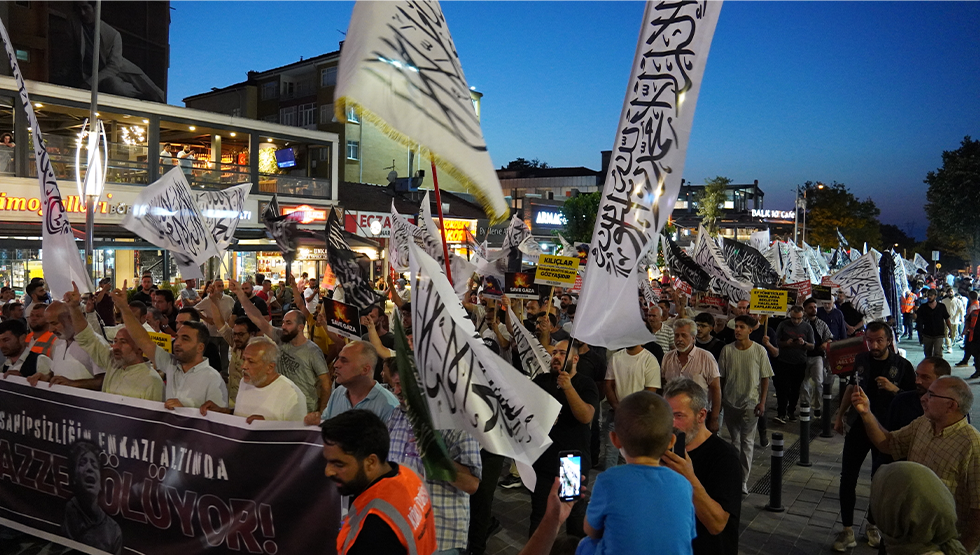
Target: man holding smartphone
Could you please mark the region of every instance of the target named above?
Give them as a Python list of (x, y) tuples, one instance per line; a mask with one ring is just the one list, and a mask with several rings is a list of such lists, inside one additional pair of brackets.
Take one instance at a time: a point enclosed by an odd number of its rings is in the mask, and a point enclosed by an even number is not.
[[(533, 466), (536, 476), (536, 485), (531, 497), (531, 509), (529, 535), (533, 534), (544, 515), (552, 486), (559, 473), (559, 454), (564, 451), (579, 451), (582, 455), (582, 468), (591, 469), (589, 453), (592, 420), (598, 399), (598, 389), (591, 378), (577, 372), (578, 350), (567, 341), (560, 341), (553, 348), (550, 372), (538, 374), (532, 381), (551, 395), (562, 405), (561, 411), (549, 434), (553, 443), (538, 459)], [(569, 534), (575, 536), (584, 536), (582, 524), (586, 504), (577, 502), (566, 528)]]

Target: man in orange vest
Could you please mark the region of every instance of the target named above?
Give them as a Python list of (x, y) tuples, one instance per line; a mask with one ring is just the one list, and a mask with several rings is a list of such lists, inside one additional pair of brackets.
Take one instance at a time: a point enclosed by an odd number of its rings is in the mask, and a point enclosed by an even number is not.
[(916, 293), (911, 290), (909, 290), (901, 301), (902, 324), (903, 328), (903, 336), (900, 338), (912, 338), (913, 324), (915, 313), (917, 297)]
[(48, 303), (36, 302), (31, 304), (30, 310), (27, 320), (30, 331), (26, 339), (29, 344), (29, 351), (49, 357), (51, 357), (54, 344), (57, 338), (49, 328), (49, 324), (45, 318), (45, 311), (48, 306)]
[(339, 494), (350, 496), (350, 505), (337, 539), (337, 555), (379, 554), (432, 555), (436, 549), (435, 523), (428, 492), (422, 480), (410, 468), (387, 461), (390, 441), (386, 424), (372, 412), (358, 409), (344, 412), (323, 422), (321, 428), (326, 464), (325, 475), (337, 484)]

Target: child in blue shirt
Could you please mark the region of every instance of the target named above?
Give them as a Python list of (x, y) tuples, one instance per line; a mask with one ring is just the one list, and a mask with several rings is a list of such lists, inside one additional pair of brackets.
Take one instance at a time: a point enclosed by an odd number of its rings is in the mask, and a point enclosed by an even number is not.
[(623, 454), (628, 464), (608, 469), (596, 478), (584, 525), (587, 536), (579, 545), (576, 555), (602, 555), (648, 553), (668, 555), (690, 555), (696, 531), (692, 486), (681, 474), (660, 465), (661, 456), (674, 445), (672, 409), (663, 398), (649, 391), (640, 391), (622, 399), (615, 413), (615, 431), (610, 433), (612, 442)]

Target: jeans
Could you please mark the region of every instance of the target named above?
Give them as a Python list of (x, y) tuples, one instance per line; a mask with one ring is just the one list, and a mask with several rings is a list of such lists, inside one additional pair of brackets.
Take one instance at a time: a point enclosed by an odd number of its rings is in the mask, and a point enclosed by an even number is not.
[(944, 336), (933, 336), (923, 335), (922, 340), (924, 348), (925, 357), (937, 356), (942, 357), (943, 353), (943, 346), (945, 338)]
[(742, 470), (742, 490), (747, 491), (747, 486), (752, 464), (758, 417), (754, 413), (754, 407), (748, 407), (740, 409), (724, 404), (723, 417), (725, 425), (729, 432), (733, 446), (739, 451), (739, 459)]
[(912, 336), (914, 329), (913, 319), (914, 313), (903, 313), (902, 316), (903, 333), (903, 337), (913, 338)]
[[(882, 462), (881, 454), (868, 439), (862, 422), (858, 421), (847, 433), (843, 447), (841, 477), (839, 495), (842, 525), (846, 527), (853, 526), (853, 515), (856, 502), (856, 488), (861, 467), (870, 450), (872, 457), (872, 477)], [(869, 508), (867, 521), (873, 525), (874, 521)]]
[[(602, 404), (595, 407), (593, 419), (591, 426), (590, 449), (591, 460), (596, 462), (600, 460), (600, 454), (603, 436), (601, 422), (601, 412)], [(588, 469), (583, 469), (584, 471)]]
[(491, 521), (493, 500), (499, 478), (503, 467), (504, 457), (481, 449), (480, 453), (482, 466), (482, 478), (476, 493), (470, 496), (470, 525), (468, 537), (468, 544), (471, 555), (483, 555), (486, 549), (487, 537)]
[(608, 401), (604, 400), (601, 402), (602, 412), (602, 436), (606, 451), (605, 450), (604, 461), (605, 469), (609, 469), (618, 465), (620, 456), (619, 450), (612, 444), (610, 433), (615, 430), (614, 412)]
[(781, 417), (794, 416), (801, 388), (806, 371), (806, 363), (788, 363), (776, 360), (774, 369), (777, 394), (777, 415)]
[(822, 385), (824, 381), (824, 359), (821, 355), (814, 357), (808, 357), (801, 395), (801, 402), (805, 401), (814, 409), (820, 409), (822, 396)]

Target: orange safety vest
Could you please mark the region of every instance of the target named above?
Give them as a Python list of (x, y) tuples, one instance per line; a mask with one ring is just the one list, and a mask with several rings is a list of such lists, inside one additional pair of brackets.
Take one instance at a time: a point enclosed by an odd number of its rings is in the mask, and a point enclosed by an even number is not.
[[(53, 346), (57, 338), (52, 331), (46, 331), (38, 337), (31, 348), (31, 352), (41, 354), (50, 358)], [(30, 343), (34, 338), (34, 332), (30, 332), (27, 336), (27, 342)]]
[(910, 292), (902, 298), (901, 305), (901, 312), (904, 314), (912, 313), (915, 309), (916, 297), (915, 293)]
[(337, 555), (345, 555), (355, 542), (366, 518), (372, 514), (378, 516), (391, 528), (407, 551), (408, 555), (432, 555), (436, 550), (435, 524), (429, 495), (425, 486), (419, 477), (407, 467), (399, 465), (397, 474), (391, 477), (380, 479), (355, 498), (343, 523), (337, 539)]

